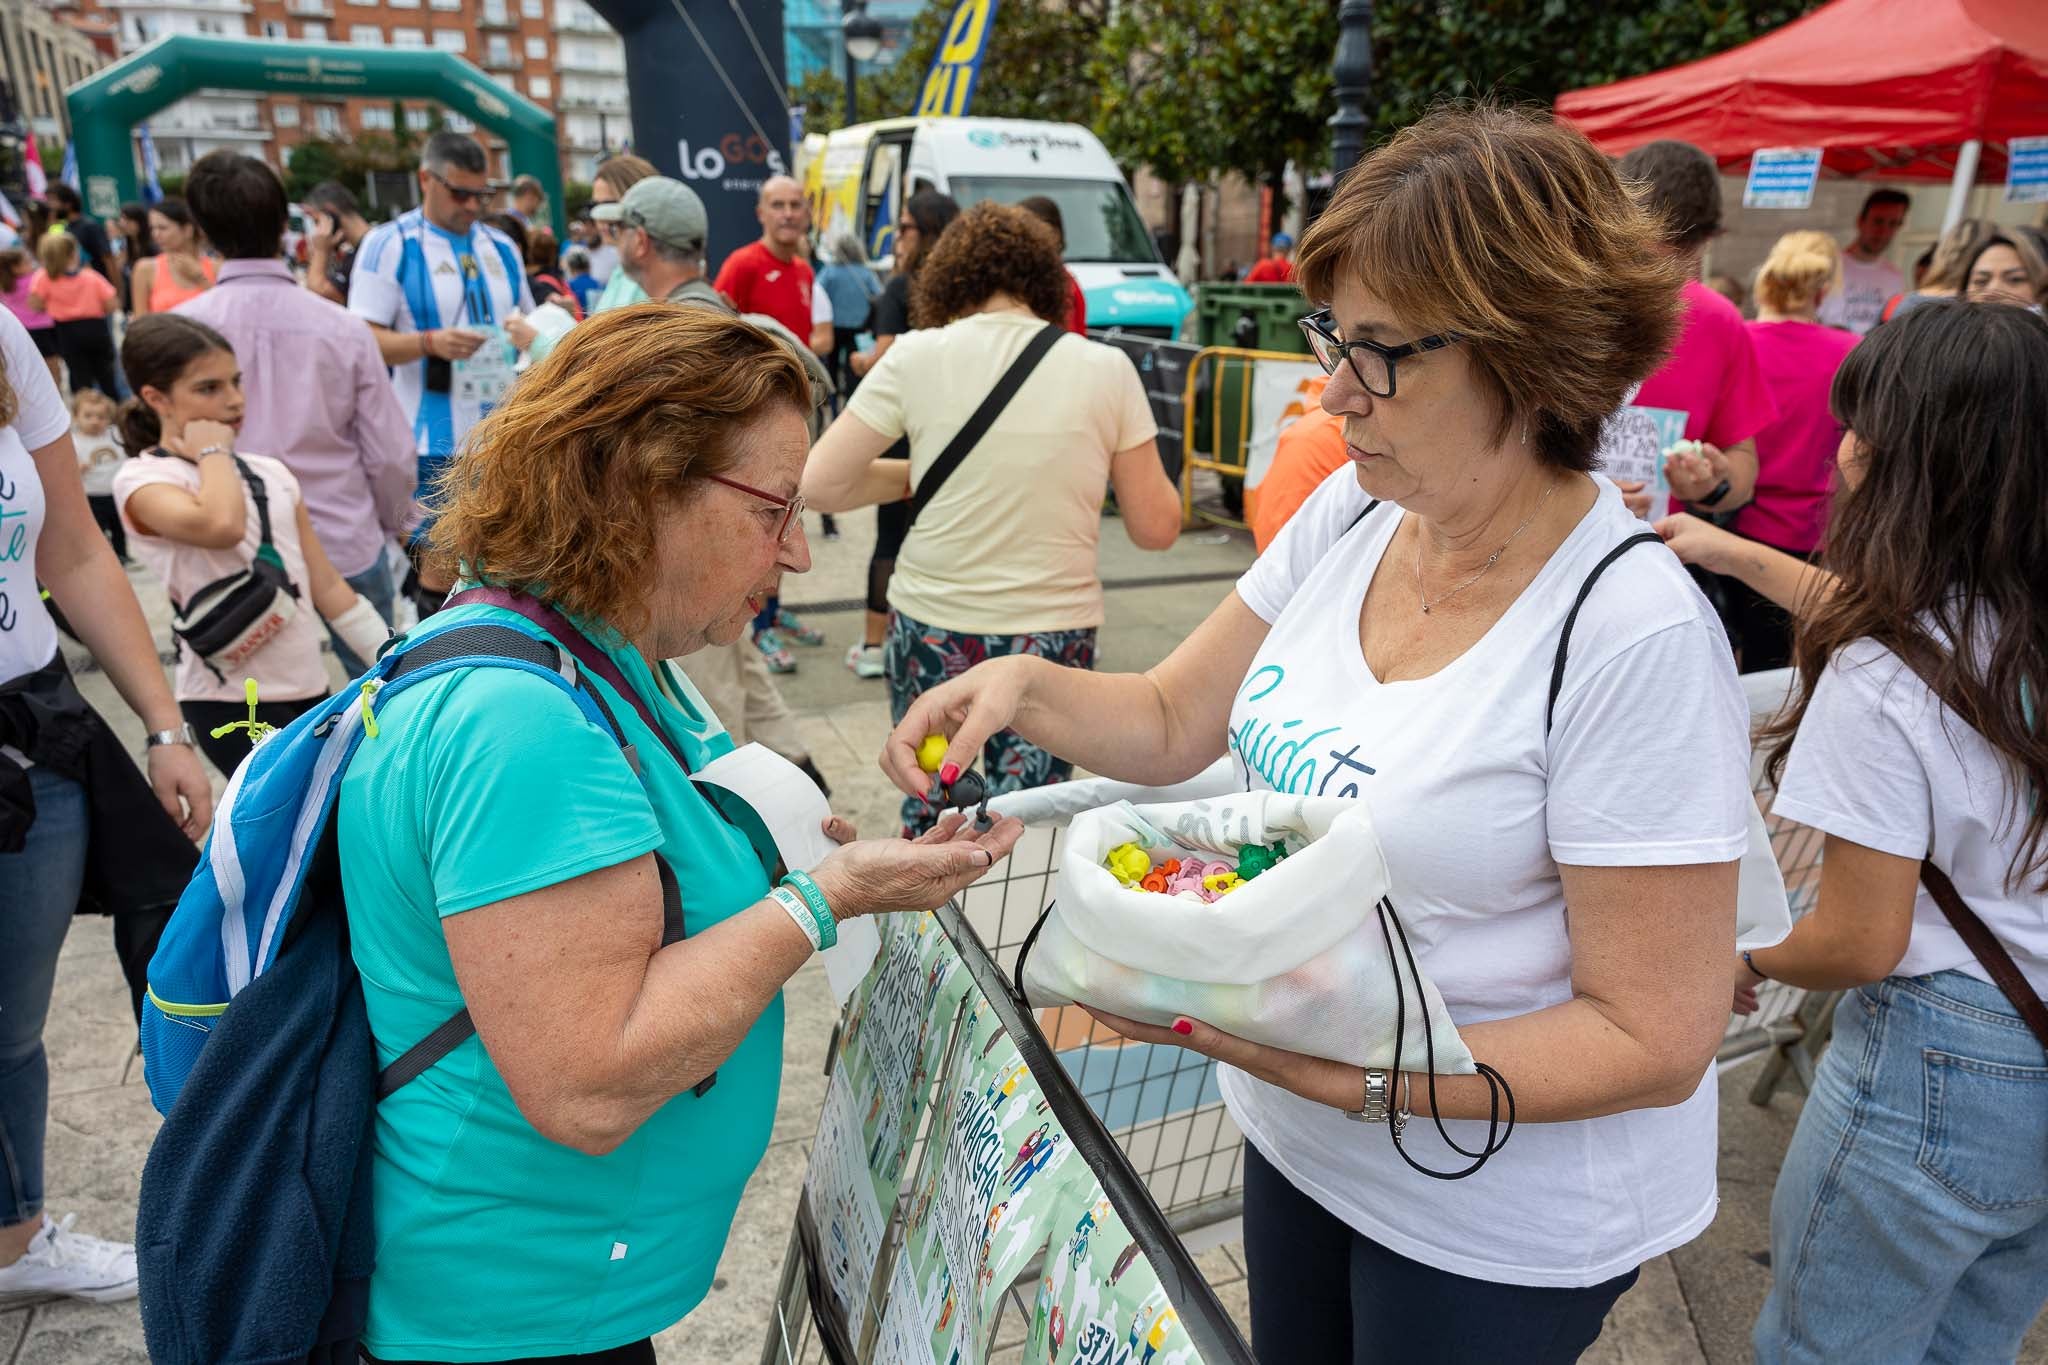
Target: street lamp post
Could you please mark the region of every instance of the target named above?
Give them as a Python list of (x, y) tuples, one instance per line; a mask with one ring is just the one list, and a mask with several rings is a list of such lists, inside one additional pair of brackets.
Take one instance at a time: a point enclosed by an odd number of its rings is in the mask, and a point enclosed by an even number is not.
[(1365, 102), (1370, 90), (1372, 63), (1370, 28), (1372, 13), (1371, 0), (1342, 0), (1338, 12), (1339, 33), (1333, 66), (1337, 111), (1329, 123), (1332, 133), (1332, 170), (1339, 179), (1361, 159), (1370, 122), (1365, 111)]
[(843, 0), (842, 32), (845, 50), (845, 126), (853, 126), (857, 121), (857, 75), (859, 63), (873, 60), (880, 52), (883, 35), (882, 24), (867, 13), (867, 0)]

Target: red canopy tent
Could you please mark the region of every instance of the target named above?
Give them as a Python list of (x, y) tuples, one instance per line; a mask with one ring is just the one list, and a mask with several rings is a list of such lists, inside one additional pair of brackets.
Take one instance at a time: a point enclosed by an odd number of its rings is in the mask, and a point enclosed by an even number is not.
[(1614, 156), (1656, 139), (1677, 139), (1701, 146), (1727, 170), (1741, 170), (1760, 147), (1821, 147), (1824, 167), (1840, 176), (1954, 180), (1965, 190), (1978, 174), (1998, 182), (2005, 177), (2007, 138), (2048, 134), (2048, 0), (1835, 0), (1811, 14), (1741, 47), (1687, 65), (1559, 97), (1555, 116), (1580, 128), (1603, 150)]

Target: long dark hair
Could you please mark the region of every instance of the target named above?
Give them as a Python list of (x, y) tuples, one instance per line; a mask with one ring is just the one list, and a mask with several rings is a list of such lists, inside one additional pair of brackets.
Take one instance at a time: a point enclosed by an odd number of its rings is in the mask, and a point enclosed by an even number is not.
[(2048, 321), (2011, 304), (1928, 303), (1872, 332), (1841, 364), (1831, 393), (1835, 415), (1855, 436), (1862, 477), (1839, 497), (1829, 526), (1824, 562), (1840, 584), (1801, 624), (1793, 645), (1800, 686), (1789, 710), (1767, 730), (1769, 772), (1775, 781), (1825, 665), (1844, 647), (1867, 638), (1889, 649), (2011, 766), (2009, 818), (2021, 822), (2021, 838), (2006, 880), (2014, 889), (2031, 876), (2048, 890), (2048, 804), (2028, 794), (2048, 795), (2048, 730), (2026, 720), (2027, 703), (2048, 705), (2048, 518), (2048, 452), (2043, 451), (2042, 414), (2048, 411)]
[(943, 232), (962, 212), (960, 205), (950, 196), (936, 190), (926, 189), (914, 193), (906, 202), (904, 212), (918, 226), (919, 250), (901, 273), (914, 277)]
[(195, 360), (214, 352), (232, 353), (231, 345), (219, 332), (193, 319), (176, 313), (152, 313), (129, 323), (122, 344), (119, 358), (132, 391), (137, 395), (123, 403), (117, 417), (124, 447), (136, 454), (157, 446), (163, 437), (159, 415), (139, 395), (148, 386), (167, 393)]

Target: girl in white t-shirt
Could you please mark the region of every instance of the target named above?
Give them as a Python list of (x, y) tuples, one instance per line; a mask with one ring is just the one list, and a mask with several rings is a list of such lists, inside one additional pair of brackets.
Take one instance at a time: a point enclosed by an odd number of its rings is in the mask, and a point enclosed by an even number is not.
[[(1408, 941), (1471, 1050), (1510, 1086), (1519, 1126), (1466, 1178), (1433, 1180), (1401, 1159), (1455, 1172), (1489, 1141), (1489, 1078), (1371, 1070), (1242, 1040), (1192, 1018), (1163, 1029), (1097, 1014), (1125, 1036), (1215, 1056), (1229, 1111), (1246, 1137), (1244, 1218), (1254, 1350), (1263, 1361), (1574, 1361), (1643, 1262), (1697, 1236), (1716, 1211), (1716, 1087), (1709, 1068), (1723, 1030), (1749, 796), (1747, 711), (1720, 623), (1671, 554), (1636, 542), (1577, 601), (1597, 567), (1640, 532), (1612, 483), (1591, 476), (1603, 421), (1670, 343), (1681, 271), (1609, 162), (1572, 129), (1498, 109), (1437, 112), (1403, 132), (1352, 172), (1302, 241), (1298, 266), (1308, 296), (1330, 307), (1306, 323), (1352, 458), (1324, 482), (1208, 620), (1148, 674), (1102, 675), (1026, 657), (993, 660), (918, 698), (889, 738), (883, 765), (907, 793), (929, 790), (914, 747), (933, 731), (951, 735), (946, 761), (963, 763), (1003, 727), (1098, 774), (1155, 786), (1185, 780), (1228, 752), (1248, 786), (1360, 800), (1368, 806)], [(1561, 635), (1575, 614), (1560, 689), (1550, 691)], [(1358, 905), (1358, 932), (1381, 948), (1371, 905)]]
[(2048, 985), (2048, 739), (2040, 709), (2048, 686), (2048, 547), (2039, 527), (2048, 489), (2039, 415), (2048, 411), (2048, 322), (2019, 307), (1939, 301), (1879, 328), (1845, 359), (1834, 384), (1833, 408), (1847, 429), (1838, 458), (1848, 490), (1834, 511), (1824, 563), (1833, 578), (1786, 579), (1788, 604), (1804, 608), (1794, 651), (1802, 685), (1776, 733), (1781, 777), (1774, 812), (1826, 834), (1817, 906), (1783, 943), (1736, 962), (1737, 1009), (1751, 1009), (1761, 979), (1845, 992), (1771, 1205), (1773, 1290), (1754, 1333), (1760, 1362), (2011, 1360), (2048, 1297), (2048, 1043), (1953, 926), (1930, 889), (1947, 881), (2017, 969), (2014, 994), (2038, 1002)]
[(244, 406), (239, 367), (227, 340), (209, 327), (173, 312), (138, 318), (126, 332), (120, 356), (135, 397), (122, 407), (123, 441), (138, 455), (118, 470), (112, 491), (137, 553), (161, 580), (174, 603), (183, 603), (205, 586), (247, 568), (261, 549), (262, 520), (255, 501), (259, 487), (267, 505), (271, 544), (299, 598), (276, 633), (230, 675), (181, 646), (174, 687), (182, 712), (199, 733), (201, 746), (222, 773), (231, 773), (249, 749), (246, 733), (213, 734), (214, 729), (249, 717), (244, 680), (253, 677), (258, 689), (257, 722), (284, 726), (328, 694), (328, 670), (321, 652), (323, 631), (306, 607), (315, 607), (359, 658), (374, 659), (387, 634), (382, 621), (332, 567), (311, 526), (296, 479), (279, 460), (233, 449)]

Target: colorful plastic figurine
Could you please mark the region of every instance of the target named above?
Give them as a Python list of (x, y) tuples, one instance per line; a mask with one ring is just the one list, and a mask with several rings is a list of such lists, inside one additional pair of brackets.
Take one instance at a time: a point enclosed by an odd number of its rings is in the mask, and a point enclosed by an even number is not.
[(1226, 871), (1218, 874), (1205, 875), (1202, 880), (1202, 889), (1219, 896), (1235, 889), (1242, 884), (1238, 875), (1235, 871)]
[(1272, 845), (1246, 844), (1241, 847), (1236, 871), (1241, 880), (1250, 881), (1273, 867), (1286, 856), (1284, 844), (1277, 842)]
[(921, 769), (928, 774), (936, 774), (940, 769), (950, 743), (945, 735), (936, 733), (927, 736), (917, 749), (917, 758)]
[(1140, 882), (1140, 886), (1144, 891), (1162, 894), (1166, 891), (1167, 879), (1163, 870), (1155, 869), (1143, 877)]
[(1151, 859), (1144, 849), (1133, 843), (1125, 843), (1112, 848), (1105, 858), (1104, 865), (1120, 883), (1127, 887), (1135, 887), (1152, 869)]

